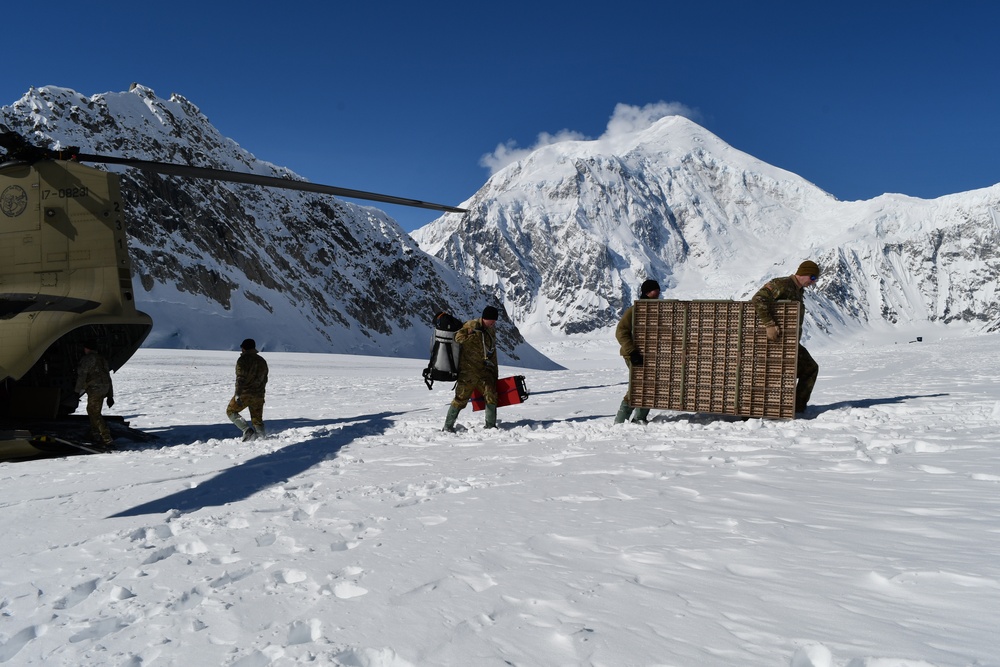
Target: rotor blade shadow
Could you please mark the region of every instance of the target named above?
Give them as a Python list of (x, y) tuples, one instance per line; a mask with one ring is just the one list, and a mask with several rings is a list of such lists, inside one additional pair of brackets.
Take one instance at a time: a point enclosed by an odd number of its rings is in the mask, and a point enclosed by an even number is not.
[(569, 387), (561, 389), (554, 389), (542, 391), (529, 391), (530, 396), (535, 396), (558, 393), (569, 391), (573, 391), (611, 387), (627, 385), (629, 382), (620, 382), (614, 383), (600, 385), (578, 386)]
[(383, 412), (376, 414), (358, 416), (343, 420), (352, 424), (322, 431), (315, 437), (248, 460), (232, 468), (223, 471), (198, 485), (114, 514), (107, 518), (127, 517), (176, 511), (185, 513), (211, 506), (219, 506), (242, 500), (271, 486), (283, 482), (336, 455), (344, 447), (359, 438), (383, 433), (394, 423), (388, 418), (396, 413)]
[[(151, 449), (190, 444), (197, 441), (218, 440), (237, 440), (241, 437), (239, 430), (231, 423), (226, 421), (213, 424), (195, 424), (177, 425), (159, 428), (145, 428), (144, 432), (156, 437), (155, 441), (123, 449)], [(367, 418), (364, 416), (350, 416), (337, 418), (319, 420), (302, 418), (286, 419), (265, 419), (265, 425), (269, 435), (274, 436), (290, 429), (328, 427), (340, 424), (351, 424)], [(403, 413), (384, 413), (388, 416), (395, 416)], [(130, 416), (134, 419), (138, 416)]]
[(561, 424), (570, 423), (583, 423), (607, 419), (607, 415), (584, 415), (564, 418), (540, 419), (520, 419), (513, 421), (502, 420), (498, 419), (498, 423), (505, 429), (521, 427), (528, 427), (533, 430), (542, 429)]

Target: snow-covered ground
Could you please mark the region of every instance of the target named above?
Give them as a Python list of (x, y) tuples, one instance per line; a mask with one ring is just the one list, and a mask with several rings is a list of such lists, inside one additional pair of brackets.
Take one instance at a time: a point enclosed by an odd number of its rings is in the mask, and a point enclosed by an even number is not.
[(235, 353), (143, 349), (116, 377), (116, 412), (161, 438), (155, 445), (126, 445), (115, 454), (1, 464), (0, 662), (14, 665), (405, 666), (693, 666), (890, 667), (1000, 665), (1000, 356), (1000, 336), (913, 339), (901, 334), (898, 342), (860, 338), (810, 349), (822, 368), (808, 419), (768, 421), (656, 412), (649, 427), (611, 424), (625, 387), (625, 370), (612, 339), (577, 339), (538, 346), (568, 369), (556, 372), (501, 370), (526, 375), (533, 394), (523, 405), (500, 408), (501, 431), (484, 431), (481, 412), (463, 411), (458, 435), (440, 433), (451, 387), (424, 388), (418, 360), (262, 352), (272, 368), (265, 416), (273, 436), (245, 444), (223, 414), (232, 386)]

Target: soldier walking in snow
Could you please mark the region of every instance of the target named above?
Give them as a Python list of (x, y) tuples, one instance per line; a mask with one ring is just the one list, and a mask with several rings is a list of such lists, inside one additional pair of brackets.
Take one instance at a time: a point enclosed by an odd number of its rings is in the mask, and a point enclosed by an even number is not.
[[(227, 415), (234, 425), (242, 431), (244, 441), (265, 437), (266, 433), (263, 421), (263, 408), (265, 401), (265, 390), (268, 377), (268, 364), (258, 353), (254, 339), (247, 338), (241, 344), (241, 354), (236, 364), (236, 375), (235, 392), (227, 407)], [(245, 408), (249, 408), (252, 427), (239, 414)]]
[[(775, 302), (781, 300), (791, 300), (799, 303), (799, 335), (801, 339), (801, 327), (805, 312), (803, 297), (805, 288), (816, 283), (820, 274), (820, 268), (815, 262), (808, 260), (802, 262), (794, 274), (787, 277), (776, 278), (768, 282), (754, 294), (751, 299), (758, 317), (766, 329), (767, 339), (773, 342), (779, 340), (782, 333), (775, 320), (773, 309)], [(797, 357), (797, 377), (795, 413), (804, 412), (818, 375), (819, 367), (804, 346), (799, 343)]]
[(467, 321), (455, 335), (455, 340), (461, 347), (455, 396), (450, 405), (443, 430), (449, 432), (454, 432), (455, 422), (460, 411), (466, 407), (473, 391), (478, 390), (485, 398), (485, 428), (496, 428), (497, 390), (498, 369), (496, 351), (496, 336), (495, 325), (499, 313), (495, 307), (488, 306), (483, 310), (481, 318)]
[(84, 355), (79, 362), (75, 390), (77, 394), (87, 393), (87, 412), (91, 428), (91, 438), (109, 449), (113, 446), (113, 440), (108, 426), (102, 415), (102, 405), (105, 401), (110, 409), (114, 405), (113, 388), (108, 362), (97, 350), (97, 341), (85, 341), (83, 345)]
[[(631, 384), (632, 367), (643, 365), (643, 357), (633, 338), (633, 319), (634, 303), (623, 314), (616, 328), (616, 338), (620, 345), (620, 353), (624, 360), (629, 371), (629, 388), (617, 412), (614, 424), (625, 423), (633, 413), (633, 408), (629, 403)], [(648, 278), (640, 286), (640, 299), (658, 299), (660, 294), (660, 286), (658, 282)], [(633, 423), (647, 424), (648, 408), (638, 408), (635, 412)]]

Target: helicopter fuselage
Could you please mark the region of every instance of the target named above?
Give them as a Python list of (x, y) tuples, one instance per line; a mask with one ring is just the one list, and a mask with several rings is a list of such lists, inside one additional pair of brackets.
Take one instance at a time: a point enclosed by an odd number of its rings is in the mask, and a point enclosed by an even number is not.
[(71, 161), (46, 159), (31, 163), (11, 162), (0, 165), (0, 418), (52, 418), (74, 412), (80, 399), (74, 388), (76, 367), (85, 340), (97, 340), (112, 369), (117, 370), (133, 355), (151, 330), (152, 318), (136, 309), (122, 200), (118, 175)]

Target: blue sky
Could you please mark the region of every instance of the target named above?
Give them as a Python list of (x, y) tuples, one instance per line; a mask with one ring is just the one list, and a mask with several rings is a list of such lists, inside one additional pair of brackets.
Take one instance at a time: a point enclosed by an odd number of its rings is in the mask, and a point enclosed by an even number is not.
[[(164, 99), (176, 91), (198, 106), (220, 131), (260, 158), (284, 166), (316, 182), (456, 205), (473, 194), (491, 175), (483, 160), (500, 146), (530, 149), (542, 134), (602, 135), (617, 105), (675, 104), (732, 146), (806, 178), (842, 200), (867, 199), (889, 191), (929, 198), (1000, 183), (1000, 3), (984, 1), (698, 2), (619, 3), (603, 2), (316, 2), (58, 1), (7, 13), (0, 106), (17, 101), (31, 86), (58, 85), (89, 95), (127, 90), (132, 82), (144, 83)], [(407, 230), (434, 220), (435, 212), (385, 206)]]

